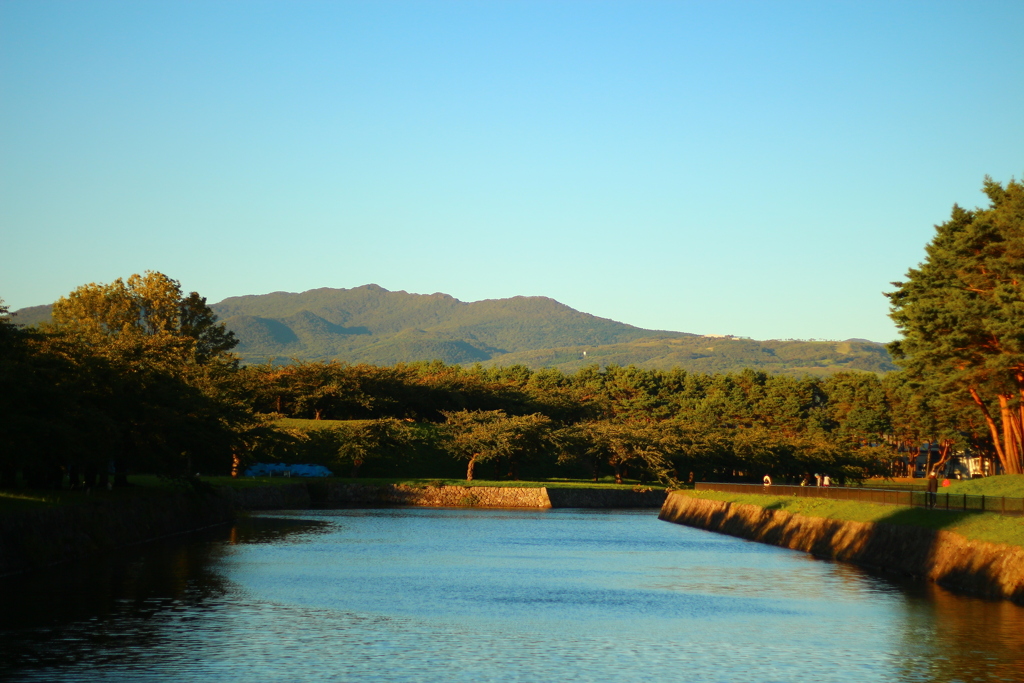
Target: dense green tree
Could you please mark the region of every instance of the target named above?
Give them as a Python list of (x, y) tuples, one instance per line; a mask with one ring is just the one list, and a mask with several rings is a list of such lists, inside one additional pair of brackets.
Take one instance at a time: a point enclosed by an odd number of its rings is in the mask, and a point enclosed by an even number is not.
[(221, 357), (239, 343), (233, 334), (216, 321), (216, 316), (206, 304), (206, 299), (195, 292), (183, 297), (180, 283), (159, 272), (149, 271), (142, 275), (134, 274), (125, 281), (120, 278), (109, 284), (90, 284), (81, 286), (53, 305), (53, 320), (58, 326), (84, 335), (94, 343), (100, 339), (127, 348), (145, 341), (144, 347), (158, 350), (165, 358), (174, 349), (180, 356), (202, 364)]
[(891, 316), (903, 335), (889, 349), (915, 381), (936, 385), (938, 392), (968, 395), (983, 416), (1000, 462), (1008, 473), (1024, 473), (1024, 321), (1024, 184), (1011, 180), (1005, 187), (987, 177), (983, 188), (991, 203), (986, 209), (965, 210), (955, 204), (949, 221), (937, 226), (935, 238), (927, 245), (925, 262), (908, 271), (906, 281), (894, 283), (896, 290), (888, 294), (891, 304)]
[(854, 440), (870, 443), (880, 443), (886, 440), (892, 435), (891, 410), (883, 383), (876, 375), (865, 373), (851, 373), (845, 372), (834, 375), (821, 383), (821, 388), (827, 398), (828, 408), (823, 416), (829, 420), (839, 433)]
[(602, 459), (613, 468), (616, 483), (621, 483), (628, 474), (630, 467), (638, 468), (644, 476), (667, 482), (670, 466), (667, 451), (672, 447), (659, 425), (646, 421), (635, 420), (621, 421), (601, 420), (581, 424), (585, 452), (589, 457)]
[(446, 413), (445, 435), (449, 451), (458, 458), (467, 460), (467, 480), (473, 480), (476, 464), (489, 461), (504, 460), (509, 463), (509, 478), (518, 479), (520, 466), (524, 461), (551, 452), (552, 421), (544, 415), (507, 416), (502, 410), (491, 411), (459, 411)]
[(553, 450), (552, 436), (553, 432), (553, 421), (548, 417), (539, 413), (524, 415), (511, 415), (500, 425), (506, 433), (506, 437), (510, 446), (507, 454), (508, 462), (508, 471), (507, 475), (510, 479), (519, 480), (521, 466), (528, 461), (535, 461), (548, 454)]
[(376, 420), (350, 423), (343, 425), (335, 432), (339, 439), (338, 454), (340, 462), (351, 466), (351, 477), (357, 478), (361, 467), (367, 460), (384, 457), (389, 455), (394, 456), (401, 450), (409, 447), (415, 438), (407, 423), (394, 418), (382, 418)]
[(319, 420), (346, 417), (351, 413), (350, 404), (354, 403), (367, 408), (372, 400), (360, 391), (357, 380), (345, 365), (337, 362), (298, 362), (290, 366), (287, 374), (297, 416)]
[[(236, 452), (245, 445), (247, 432), (258, 427), (250, 411), (250, 399), (237, 379), (237, 359), (228, 352), (237, 343), (196, 292), (184, 297), (178, 282), (154, 271), (105, 285), (91, 284), (78, 288), (54, 304), (54, 325), (48, 328), (38, 357), (61, 356), (73, 369), (57, 383), (65, 395), (76, 393), (89, 399), (77, 401), (90, 407), (84, 413), (107, 430), (106, 438), (94, 440), (97, 448), (102, 445), (105, 458), (114, 460), (120, 484), (129, 468), (178, 474), (193, 474), (197, 471), (227, 471)], [(71, 412), (65, 423), (76, 417)]]
[(467, 481), (473, 481), (475, 466), (479, 463), (506, 456), (511, 453), (512, 445), (509, 438), (510, 434), (505, 425), (507, 417), (503, 411), (460, 411), (446, 413), (445, 435), (448, 448), (456, 457), (467, 461)]

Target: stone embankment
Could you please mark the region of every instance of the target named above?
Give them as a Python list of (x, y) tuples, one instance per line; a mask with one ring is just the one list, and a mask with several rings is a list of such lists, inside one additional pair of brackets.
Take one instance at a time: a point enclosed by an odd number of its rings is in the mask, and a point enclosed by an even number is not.
[(476, 487), (454, 486), (371, 485), (311, 481), (272, 487), (257, 487), (238, 489), (223, 488), (219, 492), (238, 506), (250, 510), (299, 509), (397, 505), (402, 506), (520, 508), (660, 508), (665, 499), (665, 492), (603, 489), (570, 489), (535, 487)]
[(908, 526), (877, 523), (863, 523), (802, 516), (755, 506), (692, 497), (679, 493), (672, 493), (666, 498), (659, 519), (811, 553), (818, 557), (849, 562), (872, 568), (933, 581), (951, 590), (990, 598), (1007, 599), (1024, 605), (1024, 548), (971, 540), (953, 533)]

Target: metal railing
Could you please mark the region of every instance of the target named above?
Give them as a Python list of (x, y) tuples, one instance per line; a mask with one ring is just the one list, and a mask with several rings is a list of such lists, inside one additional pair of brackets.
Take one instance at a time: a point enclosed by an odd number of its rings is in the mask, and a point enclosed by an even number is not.
[(890, 505), (960, 511), (992, 512), (1007, 515), (1024, 515), (1024, 498), (964, 494), (940, 491), (934, 495), (934, 501), (929, 501), (929, 494), (925, 491), (864, 488), (775, 485), (699, 482), (694, 485), (696, 491), (713, 491), (748, 494), (785, 495), (800, 497), (859, 501)]

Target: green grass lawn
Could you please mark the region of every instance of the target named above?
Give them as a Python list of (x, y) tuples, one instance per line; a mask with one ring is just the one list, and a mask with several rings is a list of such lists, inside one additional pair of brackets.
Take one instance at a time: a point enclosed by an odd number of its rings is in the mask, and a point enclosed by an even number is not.
[(1016, 475), (1001, 475), (977, 479), (965, 480), (950, 480), (950, 487), (940, 487), (940, 491), (947, 491), (951, 493), (974, 495), (997, 496), (1024, 498), (1024, 474)]
[(866, 502), (751, 494), (742, 494), (702, 491), (697, 492), (687, 491), (681, 495), (757, 506), (812, 517), (819, 517), (846, 521), (869, 522), (915, 526), (952, 532), (973, 540), (1002, 543), (1024, 547), (1024, 518), (1008, 516), (992, 513), (934, 510), (885, 505)]
[[(998, 475), (978, 479), (962, 480), (950, 479), (950, 487), (940, 487), (941, 491), (953, 493), (973, 495), (1000, 496), (1024, 498), (1024, 475)], [(905, 479), (898, 482), (888, 480), (872, 479), (866, 480), (861, 484), (865, 488), (883, 488), (899, 490), (912, 490), (923, 491), (926, 487), (926, 478), (917, 478), (908, 483)]]

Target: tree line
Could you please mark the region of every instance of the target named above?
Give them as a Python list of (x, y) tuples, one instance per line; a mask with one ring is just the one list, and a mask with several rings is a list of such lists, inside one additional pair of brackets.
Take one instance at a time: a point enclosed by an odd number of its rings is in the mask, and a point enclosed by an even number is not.
[(127, 472), (227, 474), (257, 460), (314, 462), (347, 476), (467, 475), (517, 479), (524, 475), (633, 478), (664, 482), (759, 477), (766, 472), (781, 480), (821, 471), (840, 479), (892, 473), (900, 460), (898, 446), (938, 437), (962, 441), (965, 423), (973, 441), (984, 435), (969, 419), (923, 394), (901, 374), (840, 373), (830, 378), (799, 378), (755, 372), (716, 374), (590, 366), (572, 374), (514, 366), (488, 369), (429, 362), (380, 366), (334, 362), (300, 362), (241, 366), (230, 351), (236, 342), (197, 293), (183, 294), (179, 283), (160, 273), (146, 273), (107, 285), (90, 284), (77, 289), (54, 305), (54, 325), (40, 329), (16, 327), (8, 316), (2, 318), (5, 444), (1, 475), (9, 487), (18, 473), (32, 486), (54, 485), (66, 477), (82, 485), (101, 485), (108, 476), (122, 483)]
[(460, 469), (470, 479), (483, 467), (488, 477), (612, 476), (670, 483), (771, 475), (778, 481), (820, 471), (840, 480), (905, 472), (905, 454), (915, 455), (922, 441), (942, 444), (935, 466), (961, 450), (991, 457), (1005, 472), (1024, 473), (1024, 188), (1014, 180), (1004, 186), (986, 179), (990, 208), (967, 211), (954, 205), (951, 221), (937, 227), (925, 261), (888, 295), (902, 338), (890, 347), (903, 369), (881, 377), (866, 372), (797, 378), (754, 371), (715, 374), (594, 365), (572, 373), (515, 366), (488, 369), (429, 362), (382, 366), (333, 362), (300, 362), (243, 366), (231, 351), (237, 343), (198, 293), (185, 294), (178, 282), (156, 271), (78, 288), (54, 304), (52, 326), (20, 328), (0, 305), (0, 413), (3, 417), (0, 486), (122, 483), (128, 471), (177, 475), (237, 473), (250, 461), (310, 461), (353, 476), (443, 476)]

